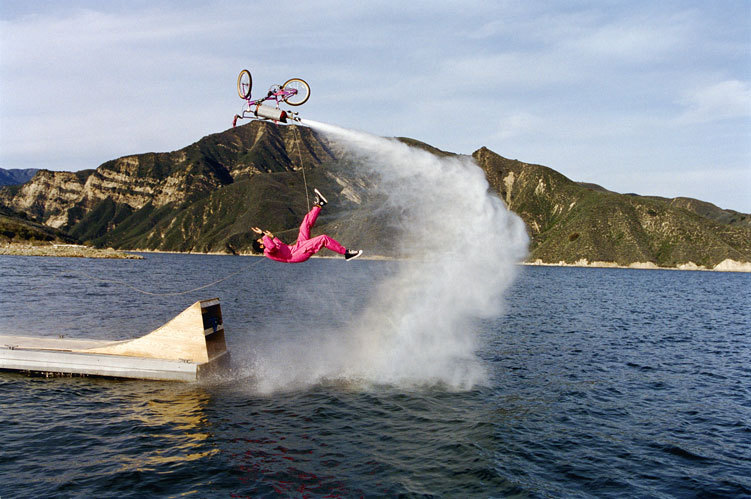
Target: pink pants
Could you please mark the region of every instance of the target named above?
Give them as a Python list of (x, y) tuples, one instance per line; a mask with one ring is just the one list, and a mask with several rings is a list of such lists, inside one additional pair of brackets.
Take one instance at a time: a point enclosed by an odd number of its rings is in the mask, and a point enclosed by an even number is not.
[(319, 251), (324, 247), (340, 254), (346, 254), (346, 248), (337, 241), (329, 236), (325, 235), (321, 235), (311, 238), (310, 233), (311, 229), (315, 223), (321, 210), (320, 206), (316, 205), (311, 210), (304, 218), (300, 227), (297, 242), (290, 246), (292, 253), (292, 260), (297, 261), (304, 261), (297, 259), (302, 257), (306, 259)]

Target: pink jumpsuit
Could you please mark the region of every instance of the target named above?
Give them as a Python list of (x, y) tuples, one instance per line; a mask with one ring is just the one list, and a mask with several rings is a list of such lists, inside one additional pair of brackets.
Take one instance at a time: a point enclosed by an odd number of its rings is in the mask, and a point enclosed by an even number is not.
[(291, 245), (286, 245), (276, 237), (272, 239), (264, 234), (262, 240), (265, 247), (264, 251), (264, 255), (273, 260), (288, 263), (299, 263), (308, 260), (311, 256), (319, 251), (324, 247), (342, 255), (346, 253), (346, 248), (337, 241), (326, 235), (322, 235), (310, 238), (310, 230), (315, 223), (321, 210), (320, 206), (316, 205), (311, 210), (304, 218), (300, 226), (298, 238), (295, 244)]

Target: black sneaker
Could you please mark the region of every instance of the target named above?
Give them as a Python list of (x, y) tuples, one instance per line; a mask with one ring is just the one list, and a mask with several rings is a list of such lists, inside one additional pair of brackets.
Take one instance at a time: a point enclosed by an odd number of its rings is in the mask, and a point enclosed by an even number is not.
[(344, 256), (346, 261), (347, 260), (351, 260), (359, 257), (364, 252), (361, 250), (346, 250), (346, 252)]
[(328, 202), (327, 200), (320, 192), (317, 188), (314, 188), (315, 198), (313, 203), (321, 207), (325, 206)]

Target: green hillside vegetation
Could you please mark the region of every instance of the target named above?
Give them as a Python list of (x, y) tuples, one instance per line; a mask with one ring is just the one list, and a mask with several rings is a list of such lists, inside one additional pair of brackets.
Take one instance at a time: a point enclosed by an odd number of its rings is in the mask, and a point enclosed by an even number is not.
[(34, 221), (26, 213), (18, 213), (8, 208), (0, 206), (0, 243), (19, 242), (46, 243), (75, 243), (76, 239), (65, 233)]
[(109, 196), (98, 203), (90, 211), (83, 211), (80, 207), (72, 208), (81, 210), (82, 219), (69, 230), (69, 234), (77, 239), (85, 241), (93, 241), (106, 235), (109, 231), (131, 215), (133, 211), (131, 207), (125, 204), (117, 204)]
[(751, 261), (751, 231), (745, 221), (748, 215), (722, 210), (710, 204), (684, 198), (670, 199), (617, 194), (597, 186), (581, 185), (546, 167), (509, 160), (483, 148), (473, 155), (486, 173), (491, 185), (506, 201), (510, 209), (520, 215), (527, 225), (532, 238), (529, 261), (573, 263), (580, 260), (611, 262), (626, 265), (635, 262), (651, 262), (664, 267), (671, 267), (688, 262), (711, 267), (728, 258), (738, 261)]
[(694, 199), (682, 197), (672, 199), (656, 198), (669, 203), (674, 207), (681, 208), (692, 212), (702, 217), (710, 219), (722, 224), (745, 227), (751, 227), (751, 215), (745, 214), (732, 210), (726, 210), (709, 203)]

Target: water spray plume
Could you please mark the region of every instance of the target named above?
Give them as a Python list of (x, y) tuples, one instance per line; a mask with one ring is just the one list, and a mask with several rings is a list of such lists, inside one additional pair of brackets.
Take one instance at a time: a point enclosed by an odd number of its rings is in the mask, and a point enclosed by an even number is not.
[(443, 385), (455, 389), (468, 389), (487, 379), (483, 363), (476, 355), (478, 338), (476, 320), (501, 314), (503, 294), (515, 278), (518, 263), (526, 254), (528, 238), (523, 224), (490, 189), (483, 172), (470, 156), (438, 156), (401, 142), (305, 119), (306, 124), (344, 148), (353, 158), (353, 175), (368, 179), (369, 196), (380, 200), (377, 209), (388, 213), (397, 251), (406, 258), (394, 263), (399, 268), (373, 288), (364, 311), (345, 328), (315, 340), (316, 344), (280, 349), (269, 358), (259, 359), (256, 374), (262, 389), (273, 390), (292, 384), (319, 382), (323, 380), (344, 380), (403, 386)]

